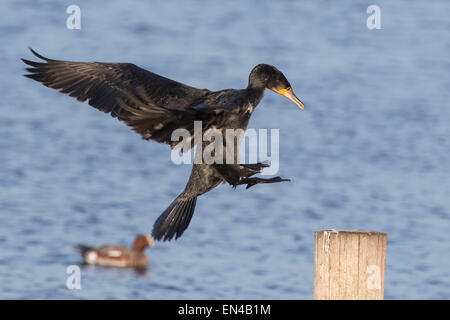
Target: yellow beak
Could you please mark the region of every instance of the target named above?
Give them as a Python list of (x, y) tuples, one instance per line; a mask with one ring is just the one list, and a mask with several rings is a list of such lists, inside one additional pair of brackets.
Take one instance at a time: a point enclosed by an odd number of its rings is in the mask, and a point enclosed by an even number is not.
[(289, 87), (289, 88), (277, 90), (273, 90), (279, 94), (284, 96), (293, 102), (302, 110), (304, 110), (304, 105), (295, 95), (291, 87)]

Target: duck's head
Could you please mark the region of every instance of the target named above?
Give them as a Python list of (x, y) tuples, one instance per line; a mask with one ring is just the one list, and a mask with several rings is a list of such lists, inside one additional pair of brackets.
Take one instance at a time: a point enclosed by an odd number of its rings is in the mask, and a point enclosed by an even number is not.
[(154, 246), (154, 242), (151, 236), (147, 235), (138, 235), (135, 240), (133, 246), (133, 250), (138, 251), (142, 251), (148, 247), (150, 247)]
[(249, 78), (249, 88), (269, 89), (279, 94), (284, 96), (296, 104), (299, 108), (303, 110), (304, 106), (302, 102), (295, 95), (289, 82), (283, 74), (275, 67), (271, 65), (265, 64), (260, 64), (255, 66), (251, 72)]

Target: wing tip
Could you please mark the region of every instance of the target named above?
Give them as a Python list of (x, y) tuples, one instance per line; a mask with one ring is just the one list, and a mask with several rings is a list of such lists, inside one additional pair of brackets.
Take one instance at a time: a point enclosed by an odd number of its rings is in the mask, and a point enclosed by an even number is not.
[(28, 45), (28, 49), (37, 57), (41, 59), (46, 61), (50, 61), (52, 59), (49, 59), (43, 56), (38, 53), (32, 48), (29, 46)]
[(38, 74), (34, 73), (32, 74), (24, 74), (23, 76), (37, 81), (41, 81), (38, 79)]
[[(27, 65), (31, 66), (35, 68), (38, 68), (44, 65), (46, 63), (33, 61), (23, 58), (20, 59)], [(34, 55), (42, 60), (47, 61), (45, 62), (54, 61), (43, 56), (38, 53), (33, 49), (30, 47), (28, 47), (29, 49)], [(36, 69), (30, 68), (26, 68), (27, 71), (34, 73), (38, 72), (38, 70)]]

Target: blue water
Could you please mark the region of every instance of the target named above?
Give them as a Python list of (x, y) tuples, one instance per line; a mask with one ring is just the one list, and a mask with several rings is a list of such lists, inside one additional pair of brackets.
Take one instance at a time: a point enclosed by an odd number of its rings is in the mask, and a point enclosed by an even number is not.
[[(82, 13), (81, 31), (66, 29), (66, 8), (74, 1), (0, 1), (1, 76), (0, 89), (0, 298), (173, 299), (312, 299), (313, 286), (314, 231), (322, 229), (368, 229), (388, 233), (385, 297), (389, 299), (450, 299), (450, 19), (450, 1), (436, 1), (375, 1), (381, 8), (381, 30), (366, 29), (366, 8), (372, 1), (333, 2), (321, 1), (235, 1), (219, 2), (185, 1), (120, 2), (76, 1)], [(246, 87), (249, 70), (258, 63), (271, 63), (283, 71), (306, 108), (303, 112), (287, 100), (269, 91), (249, 122), (251, 128), (280, 128), (280, 175), (293, 179), (290, 183), (256, 186), (248, 190), (222, 185), (200, 198), (189, 229), (178, 242), (160, 243), (149, 251), (150, 269), (142, 276), (131, 270), (104, 269), (97, 267), (81, 268), (81, 290), (66, 289), (66, 267), (81, 262), (73, 247), (77, 244), (131, 243), (136, 234), (149, 232), (155, 219), (184, 187), (191, 167), (173, 165), (168, 146), (142, 140), (124, 124), (78, 101), (25, 78), (21, 57), (31, 58), (27, 45), (54, 59), (131, 62), (160, 74), (194, 86), (213, 90)]]

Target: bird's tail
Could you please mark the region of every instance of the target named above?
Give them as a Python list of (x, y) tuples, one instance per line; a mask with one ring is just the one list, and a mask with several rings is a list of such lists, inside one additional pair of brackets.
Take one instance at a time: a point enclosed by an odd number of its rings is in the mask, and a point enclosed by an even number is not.
[(84, 257), (95, 248), (83, 245), (77, 245), (74, 250), (78, 252)]
[(157, 219), (153, 227), (152, 234), (153, 238), (157, 240), (170, 241), (175, 235), (175, 240), (182, 235), (184, 231), (188, 226), (193, 215), (196, 203), (197, 197), (188, 197), (181, 193)]

